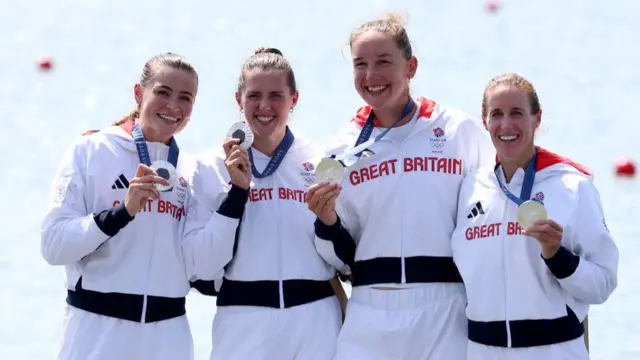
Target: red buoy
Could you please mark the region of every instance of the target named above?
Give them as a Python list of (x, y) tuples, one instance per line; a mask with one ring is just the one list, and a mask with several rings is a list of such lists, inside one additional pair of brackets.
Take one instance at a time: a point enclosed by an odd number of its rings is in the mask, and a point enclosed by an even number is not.
[(498, 0), (487, 0), (485, 3), (485, 9), (489, 12), (495, 12), (499, 9), (500, 5), (500, 4)]
[(636, 170), (636, 166), (633, 160), (628, 158), (624, 157), (617, 160), (615, 164), (615, 172), (616, 176), (623, 177), (631, 177), (635, 176)]
[(48, 71), (52, 69), (53, 65), (53, 60), (50, 58), (42, 58), (40, 59), (39, 59), (37, 64), (38, 64), (39, 69), (43, 71)]

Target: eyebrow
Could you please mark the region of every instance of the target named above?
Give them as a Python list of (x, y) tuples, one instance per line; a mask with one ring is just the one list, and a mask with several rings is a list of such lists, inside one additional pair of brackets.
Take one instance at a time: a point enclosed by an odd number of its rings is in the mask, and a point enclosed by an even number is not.
[[(387, 57), (392, 55), (388, 53), (382, 53), (377, 55), (378, 58), (383, 57)], [(357, 57), (352, 60), (354, 61), (359, 61), (364, 59), (361, 57)]]
[[(248, 90), (247, 93), (250, 94), (259, 94), (262, 92), (258, 90)], [(280, 94), (284, 93), (284, 91), (276, 90), (272, 91), (267, 92), (270, 94)]]
[[(169, 90), (169, 91), (173, 91), (174, 90), (170, 87), (165, 85), (159, 85), (158, 88), (163, 88)], [(179, 93), (184, 94), (186, 94), (192, 97), (196, 97), (193, 94), (188, 91), (182, 91)]]

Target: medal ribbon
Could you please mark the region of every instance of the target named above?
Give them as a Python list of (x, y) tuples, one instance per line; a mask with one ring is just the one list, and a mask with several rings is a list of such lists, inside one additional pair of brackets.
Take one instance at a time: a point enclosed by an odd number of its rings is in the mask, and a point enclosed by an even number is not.
[[(533, 157), (528, 164), (525, 173), (521, 190), (520, 197), (515, 196), (512, 192), (509, 191), (506, 185), (503, 180), (503, 176), (499, 176), (498, 172), (499, 162), (496, 166), (494, 170), (499, 184), (504, 194), (517, 205), (519, 206), (526, 201), (530, 199), (536, 172), (536, 168), (537, 152), (536, 150)], [(540, 201), (536, 199), (532, 199), (532, 200), (540, 202)]]
[(372, 109), (361, 131), (353, 149), (351, 149), (335, 157), (333, 157), (345, 166), (347, 166), (341, 161), (349, 157), (354, 156), (356, 160), (360, 158), (363, 152), (375, 143), (381, 140), (385, 135), (408, 115), (413, 111), (415, 104), (413, 100), (409, 99), (408, 103), (404, 107), (399, 118), (389, 127), (372, 139), (370, 137), (375, 127), (374, 122), (374, 113)]
[(261, 174), (255, 167), (251, 148), (248, 149), (249, 161), (250, 159), (252, 175), (256, 178), (264, 178), (273, 174), (277, 169), (283, 161), (285, 156), (293, 143), (295, 138), (293, 134), (287, 126), (285, 135), (283, 139), (277, 147), (274, 154), (271, 158), (269, 162), (263, 172)]
[[(139, 157), (140, 162), (147, 166), (151, 166), (151, 163), (147, 145), (143, 134), (138, 122), (136, 122), (132, 131), (132, 135), (136, 146)], [(168, 157), (167, 161), (177, 168), (177, 165), (179, 153), (179, 149), (176, 141), (174, 137), (172, 136), (169, 147)]]

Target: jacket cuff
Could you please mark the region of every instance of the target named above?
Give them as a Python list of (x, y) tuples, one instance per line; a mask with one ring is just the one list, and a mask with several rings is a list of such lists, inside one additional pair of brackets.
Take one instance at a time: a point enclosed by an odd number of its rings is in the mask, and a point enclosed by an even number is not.
[(130, 222), (135, 218), (130, 216), (123, 202), (110, 209), (101, 212), (93, 216), (95, 222), (99, 229), (106, 235), (111, 237), (115, 235)]
[(573, 275), (576, 270), (578, 266), (580, 261), (580, 257), (572, 253), (564, 247), (561, 246), (553, 257), (546, 259), (543, 256), (543, 259), (548, 268), (554, 276), (558, 279), (563, 279)]
[(233, 184), (226, 197), (221, 204), (217, 211), (221, 215), (231, 218), (238, 219), (242, 218), (244, 211), (244, 206), (248, 200), (249, 194), (249, 189), (243, 189)]

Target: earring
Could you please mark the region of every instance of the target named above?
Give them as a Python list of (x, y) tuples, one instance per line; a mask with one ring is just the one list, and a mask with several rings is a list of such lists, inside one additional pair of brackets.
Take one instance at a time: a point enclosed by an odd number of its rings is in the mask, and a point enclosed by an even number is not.
[(291, 108), (290, 108), (289, 112), (292, 113), (293, 113), (294, 109), (293, 107)]
[(243, 108), (240, 108), (240, 113), (243, 114), (244, 112)]

